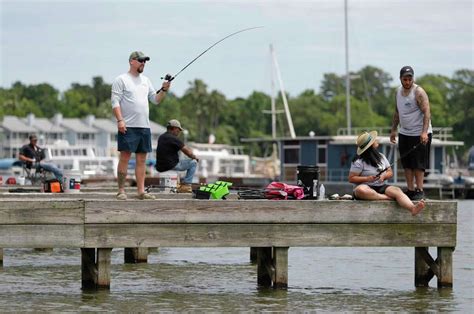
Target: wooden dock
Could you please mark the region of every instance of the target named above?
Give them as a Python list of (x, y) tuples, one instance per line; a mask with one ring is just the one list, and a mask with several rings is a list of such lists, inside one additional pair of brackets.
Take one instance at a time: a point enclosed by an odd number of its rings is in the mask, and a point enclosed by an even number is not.
[[(80, 248), (82, 253), (82, 287), (98, 289), (110, 287), (111, 248), (128, 248), (132, 259), (139, 259), (140, 251), (152, 247), (252, 247), (257, 254), (257, 281), (258, 285), (285, 288), (288, 284), (288, 247), (414, 247), (415, 286), (426, 286), (433, 276), (437, 277), (438, 287), (449, 287), (453, 285), (452, 264), (452, 254), (456, 245), (457, 219), (457, 203), (453, 201), (429, 201), (420, 215), (413, 217), (409, 212), (390, 201), (297, 201), (235, 200), (160, 199), (153, 201), (128, 200), (124, 201), (101, 198), (86, 199), (74, 194), (67, 198), (0, 198), (0, 248)], [(428, 247), (437, 247), (436, 261), (429, 253)], [(0, 262), (5, 258), (0, 250)]]

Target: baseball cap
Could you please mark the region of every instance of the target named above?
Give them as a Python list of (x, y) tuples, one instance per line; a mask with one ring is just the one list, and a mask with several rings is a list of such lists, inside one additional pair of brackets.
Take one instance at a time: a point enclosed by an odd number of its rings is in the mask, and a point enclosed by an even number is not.
[(150, 60), (150, 57), (146, 56), (143, 52), (139, 51), (135, 51), (131, 53), (129, 57), (129, 61), (133, 59), (140, 59), (148, 61)]
[(178, 120), (174, 119), (173, 119), (168, 122), (167, 127), (176, 127), (180, 129), (182, 131), (183, 131), (183, 127), (182, 129), (180, 122)]
[(405, 66), (401, 68), (400, 73), (400, 77), (403, 77), (408, 75), (413, 76), (414, 76), (414, 71), (412, 67), (410, 66)]

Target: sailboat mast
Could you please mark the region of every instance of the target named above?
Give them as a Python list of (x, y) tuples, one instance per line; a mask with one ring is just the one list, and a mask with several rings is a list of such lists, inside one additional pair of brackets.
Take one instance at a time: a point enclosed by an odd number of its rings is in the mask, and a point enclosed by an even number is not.
[(277, 61), (275, 52), (273, 48), (273, 45), (270, 45), (271, 54), (272, 54), (273, 63), (275, 67), (276, 72), (279, 83), (282, 99), (284, 104), (284, 108), (289, 128), (291, 138), (296, 138), (296, 137), (292, 120), (291, 113), (290, 113), (288, 104), (285, 92), (284, 93), (284, 88), (280, 73), (279, 66)]
[(346, 81), (346, 111), (347, 125), (348, 135), (352, 134), (351, 133), (351, 117), (350, 90), (350, 82), (349, 63), (349, 59), (348, 36), (348, 26), (347, 1), (349, 0), (344, 0), (345, 23), (345, 57), (346, 77), (345, 75)]

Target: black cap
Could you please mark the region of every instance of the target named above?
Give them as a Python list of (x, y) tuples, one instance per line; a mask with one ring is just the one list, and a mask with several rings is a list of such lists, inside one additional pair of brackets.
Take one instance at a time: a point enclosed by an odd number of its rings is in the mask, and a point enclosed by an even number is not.
[(410, 66), (405, 66), (401, 68), (400, 73), (400, 77), (403, 77), (408, 75), (413, 76), (414, 76), (414, 71), (412, 67)]

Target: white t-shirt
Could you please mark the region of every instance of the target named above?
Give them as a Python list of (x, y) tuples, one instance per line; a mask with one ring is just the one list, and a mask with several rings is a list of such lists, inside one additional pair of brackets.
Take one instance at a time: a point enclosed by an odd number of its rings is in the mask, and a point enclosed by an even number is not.
[[(382, 164), (377, 167), (375, 167), (369, 164), (365, 163), (362, 159), (358, 159), (351, 164), (350, 172), (355, 173), (359, 176), (367, 176), (378, 175), (379, 172), (384, 169), (390, 167), (390, 163), (384, 155), (380, 153), (381, 159)], [(385, 184), (385, 182), (376, 181), (372, 182), (366, 182), (362, 183), (371, 186), (381, 186)], [(357, 186), (358, 184), (354, 184)]]
[(112, 108), (121, 107), (121, 113), (127, 127), (150, 128), (149, 115), (149, 101), (155, 104), (157, 104), (155, 97), (156, 91), (148, 77), (142, 74), (136, 77), (127, 72), (117, 77), (112, 84), (112, 93), (111, 98)]

